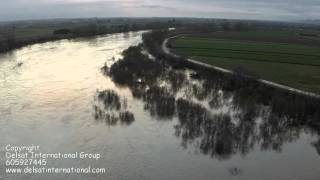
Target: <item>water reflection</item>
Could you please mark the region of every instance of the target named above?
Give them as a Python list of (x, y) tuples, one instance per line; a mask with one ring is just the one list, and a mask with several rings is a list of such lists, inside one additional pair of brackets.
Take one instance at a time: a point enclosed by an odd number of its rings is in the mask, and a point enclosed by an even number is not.
[[(4, 148), (7, 144), (22, 145), (39, 145), (44, 153), (67, 152), (83, 152), (100, 153), (102, 157), (99, 161), (84, 160), (67, 162), (58, 160), (50, 161), (51, 166), (64, 167), (68, 166), (81, 167), (93, 166), (98, 168), (107, 167), (107, 173), (99, 176), (69, 176), (49, 175), (15, 176), (3, 177), (9, 180), (33, 179), (37, 180), (50, 179), (129, 179), (136, 180), (147, 179), (229, 179), (237, 175), (242, 179), (271, 179), (275, 177), (279, 179), (319, 179), (319, 141), (319, 115), (316, 101), (298, 103), (300, 98), (284, 93), (276, 93), (263, 87), (249, 83), (244, 86), (231, 78), (212, 72), (169, 65), (161, 60), (152, 60), (139, 54), (129, 60), (117, 64), (118, 70), (112, 66), (121, 55), (121, 51), (140, 42), (141, 36), (137, 34), (129, 39), (124, 39), (122, 35), (101, 37), (98, 46), (89, 46), (87, 40), (61, 41), (31, 46), (15, 51), (10, 55), (0, 55), (0, 134), (1, 138), (0, 146)], [(108, 78), (98, 71), (105, 62), (108, 68), (104, 69)], [(205, 157), (189, 154), (194, 151), (205, 153)], [(224, 160), (231, 157), (228, 161), (223, 162), (211, 160), (210, 156)], [(20, 68), (12, 69), (19, 61), (24, 63)], [(282, 150), (282, 154), (272, 153)], [(245, 153), (246, 158), (238, 157)], [(286, 107), (288, 103), (293, 106)], [(130, 68), (131, 64), (136, 68)]]
[(320, 139), (316, 142), (312, 143), (312, 144), (316, 149), (318, 154), (320, 155)]
[(106, 90), (102, 91), (97, 91), (97, 93), (95, 99), (94, 112), (94, 116), (97, 121), (101, 121), (106, 123), (107, 125), (114, 126), (118, 124), (118, 122), (119, 122), (124, 125), (129, 125), (135, 121), (135, 119), (134, 114), (127, 110), (127, 99), (125, 98), (120, 98), (120, 97), (115, 91), (111, 90)]
[(164, 88), (154, 86), (149, 89), (144, 92), (146, 93), (143, 93), (142, 98), (145, 103), (145, 109), (149, 111), (152, 116), (155, 116), (164, 119), (172, 118), (174, 114), (175, 110), (175, 97), (171, 94)]
[(255, 121), (243, 121), (235, 122), (229, 114), (216, 114), (212, 115), (207, 109), (200, 105), (186, 100), (178, 100), (179, 123), (176, 127), (176, 135), (182, 139), (182, 145), (186, 147), (191, 144), (200, 150), (203, 154), (207, 154), (218, 159), (227, 159), (236, 153), (246, 154), (253, 148), (256, 141), (255, 134)]
[(234, 168), (229, 168), (228, 170), (231, 175), (236, 176), (241, 175), (243, 171), (240, 169), (236, 167), (232, 167)]
[[(123, 52), (123, 59), (117, 62), (110, 68), (104, 68), (104, 73), (109, 75), (119, 86), (129, 87), (134, 97), (144, 102), (144, 109), (158, 120), (167, 120), (177, 117), (178, 121), (174, 128), (176, 137), (181, 138), (181, 145), (185, 148), (191, 147), (204, 154), (220, 160), (226, 160), (237, 154), (246, 155), (258, 147), (262, 150), (269, 150), (280, 152), (284, 144), (298, 140), (302, 132), (312, 134), (318, 138), (320, 130), (319, 111), (320, 103), (318, 99), (313, 99), (270, 88), (257, 82), (236, 76), (232, 77), (205, 69), (172, 69), (170, 65), (160, 60), (151, 59), (141, 52), (143, 47), (137, 45)], [(107, 98), (109, 108), (116, 100), (115, 107), (119, 106), (118, 98)], [(311, 144), (319, 152), (319, 140)], [(231, 173), (238, 174), (238, 170)]]

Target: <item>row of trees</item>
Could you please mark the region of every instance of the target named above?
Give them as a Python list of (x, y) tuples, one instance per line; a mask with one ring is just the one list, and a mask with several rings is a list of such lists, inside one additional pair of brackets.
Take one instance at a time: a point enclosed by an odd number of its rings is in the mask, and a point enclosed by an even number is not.
[(3, 36), (0, 36), (0, 52), (5, 51), (11, 49), (15, 46), (16, 42), (15, 29), (13, 26), (12, 28), (8, 28), (2, 29), (1, 30), (0, 34)]
[[(284, 113), (293, 118), (309, 119), (316, 120), (320, 115), (320, 110), (316, 107), (320, 107), (320, 99), (293, 93), (286, 90), (275, 88), (258, 82), (253, 74), (248, 73), (242, 69), (238, 70), (236, 74), (232, 76), (204, 67), (191, 63), (182, 59), (177, 59), (173, 57), (168, 57), (162, 52), (161, 46), (162, 42), (161, 39), (165, 39), (166, 36), (169, 36), (166, 31), (155, 31), (147, 34), (143, 36), (144, 44), (152, 55), (165, 61), (165, 62), (180, 68), (191, 68), (198, 72), (197, 77), (206, 79), (211, 88), (218, 87), (226, 91), (231, 91), (237, 93), (241, 93), (240, 97), (255, 98), (255, 100), (262, 104), (274, 107), (273, 112), (280, 115)], [(209, 80), (213, 78), (213, 82)]]
[(219, 31), (233, 31), (238, 32), (247, 31), (252, 29), (256, 26), (253, 24), (248, 22), (242, 21), (230, 22), (232, 21), (224, 21), (220, 22), (209, 22), (197, 23), (183, 24), (181, 27), (183, 30), (190, 33), (190, 32), (203, 33)]
[(92, 23), (87, 25), (74, 27), (72, 28), (66, 28), (58, 29), (53, 32), (54, 35), (62, 35), (83, 36), (89, 36), (102, 34), (115, 33), (144, 30), (151, 29), (160, 29), (167, 28), (171, 27), (172, 22), (160, 22), (158, 23), (152, 22), (148, 23), (133, 23), (131, 24), (127, 23), (115, 25), (109, 25), (96, 23)]
[(110, 25), (95, 23), (89, 23), (85, 25), (81, 25), (70, 28), (63, 28), (54, 30), (51, 34), (44, 36), (39, 36), (35, 33), (31, 38), (25, 39), (17, 38), (14, 28), (0, 28), (0, 53), (12, 50), (12, 49), (19, 48), (26, 45), (54, 40), (57, 40), (65, 38), (69, 38), (84, 37), (98, 35), (113, 33), (117, 33), (133, 31), (152, 29), (156, 29), (167, 28), (171, 27), (171, 22), (162, 22), (158, 23), (154, 22), (149, 23), (132, 23), (130, 24), (126, 23), (114, 25)]
[(160, 21), (150, 19), (141, 22), (139, 21), (134, 21), (130, 22), (126, 21), (122, 21), (110, 23), (102, 23), (98, 21), (91, 21), (81, 25), (77, 25), (72, 27), (63, 27), (59, 29), (53, 30), (52, 33), (44, 36), (40, 36), (36, 33), (28, 38), (26, 39), (17, 38), (14, 27), (0, 27), (0, 52), (4, 52), (27, 45), (35, 43), (44, 42), (52, 40), (56, 40), (66, 38), (70, 38), (90, 36), (112, 33), (119, 33), (123, 32), (143, 30), (158, 29), (166, 29), (171, 27), (175, 27), (181, 31), (188, 32), (201, 32), (226, 31), (243, 31), (251, 29), (253, 25), (251, 23), (244, 21), (229, 21), (225, 20), (221, 21), (213, 21), (195, 20), (189, 21), (185, 19), (180, 19), (158, 20)]
[[(181, 139), (181, 145), (185, 147), (194, 147), (199, 152), (224, 161), (236, 154), (246, 155), (258, 146), (263, 150), (281, 151), (283, 145), (287, 143), (298, 139), (300, 134), (307, 131), (320, 137), (320, 126), (319, 122), (320, 112), (320, 100), (271, 87), (261, 83), (252, 78), (241, 76), (242, 72), (234, 76), (189, 63), (180, 58), (174, 61), (181, 61), (181, 64), (172, 63), (174, 59), (158, 54), (163, 40), (166, 36), (167, 31), (156, 31), (143, 35), (144, 46), (131, 47), (122, 53), (123, 58), (111, 66), (109, 74), (117, 85), (128, 87), (135, 98), (140, 99), (144, 104), (144, 109), (158, 120), (170, 120), (174, 118), (178, 119), (174, 127), (176, 136)], [(212, 114), (212, 109), (218, 109), (227, 104), (233, 114), (226, 113)], [(156, 59), (151, 59), (141, 52), (146, 47)], [(319, 139), (311, 144), (320, 152)], [(182, 69), (188, 67), (194, 72), (191, 76)], [(203, 104), (208, 103), (209, 107)]]

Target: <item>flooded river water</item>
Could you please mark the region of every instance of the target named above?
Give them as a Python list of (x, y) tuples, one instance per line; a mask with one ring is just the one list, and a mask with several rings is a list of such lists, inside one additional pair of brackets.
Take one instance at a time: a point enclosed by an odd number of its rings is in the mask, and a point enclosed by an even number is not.
[[(120, 58), (122, 51), (141, 42), (141, 32), (101, 36), (93, 38), (57, 41), (29, 46), (0, 56), (0, 131), (1, 163), (5, 160), (5, 146), (9, 144), (18, 145), (39, 145), (42, 152), (55, 153), (89, 152), (102, 154), (100, 160), (85, 159), (67, 160), (48, 160), (48, 166), (61, 167), (95, 167), (107, 169), (107, 173), (98, 175), (60, 175), (56, 174), (22, 175), (4, 175), (4, 164), (0, 166), (1, 178), (11, 180), (43, 180), (47, 179), (90, 180), (100, 179), (117, 180), (163, 180), (167, 179), (188, 180), (234, 179), (253, 180), (320, 180), (320, 152), (319, 129), (313, 128), (307, 123), (296, 123), (295, 119), (273, 117), (267, 107), (257, 105), (252, 109), (253, 102), (241, 102), (231, 94), (226, 94), (220, 90), (205, 89), (202, 81), (190, 77), (193, 72), (189, 70), (173, 70), (159, 83), (160, 89), (155, 88), (148, 91), (148, 95), (126, 86), (116, 85), (111, 78), (101, 73), (101, 67), (106, 63), (110, 66)], [(112, 117), (123, 111), (128, 112), (119, 115), (119, 121)], [(243, 113), (250, 110), (255, 113)], [(163, 86), (168, 92), (162, 91)], [(106, 108), (106, 101), (110, 102)]]

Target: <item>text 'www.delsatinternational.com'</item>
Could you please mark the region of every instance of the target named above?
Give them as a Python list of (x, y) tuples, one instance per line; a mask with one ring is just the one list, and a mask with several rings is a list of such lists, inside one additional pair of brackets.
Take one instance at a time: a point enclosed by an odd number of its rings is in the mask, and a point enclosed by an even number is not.
[[(22, 174), (103, 174), (107, 173), (106, 168), (100, 167), (94, 167), (90, 165), (83, 167), (72, 166), (72, 161), (84, 161), (87, 163), (79, 163), (82, 164), (86, 164), (89, 162), (95, 162), (101, 159), (101, 154), (97, 153), (80, 152), (64, 153), (59, 152), (49, 153), (45, 153), (41, 152), (40, 146), (32, 145), (24, 146), (18, 146), (9, 144), (4, 147), (5, 157), (5, 172), (7, 175)], [(67, 163), (69, 165), (66, 167), (58, 167), (61, 166), (66, 166)], [(61, 164), (59, 161), (66, 162)]]

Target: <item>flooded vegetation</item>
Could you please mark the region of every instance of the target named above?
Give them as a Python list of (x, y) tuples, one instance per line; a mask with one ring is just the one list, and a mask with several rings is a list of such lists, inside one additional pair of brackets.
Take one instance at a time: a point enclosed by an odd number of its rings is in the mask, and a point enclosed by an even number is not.
[(118, 94), (113, 90), (105, 90), (103, 91), (97, 92), (97, 96), (96, 99), (97, 104), (95, 105), (94, 106), (94, 116), (96, 120), (100, 121), (104, 121), (107, 125), (111, 125), (112, 126), (117, 125), (120, 120), (121, 125), (122, 124), (129, 125), (135, 120), (134, 115), (134, 114), (128, 111), (127, 110), (127, 99), (120, 100), (120, 98)]
[(98, 97), (99, 101), (101, 101), (104, 105), (104, 109), (108, 109), (113, 110), (113, 109), (118, 110), (120, 110), (121, 106), (120, 101), (120, 99), (117, 93), (112, 90), (103, 90), (105, 91), (98, 92)]
[[(181, 139), (181, 145), (185, 148), (191, 147), (204, 154), (220, 160), (227, 160), (236, 154), (244, 156), (255, 150), (259, 146), (262, 151), (270, 150), (281, 153), (283, 144), (295, 142), (302, 134), (307, 132), (319, 139), (320, 118), (320, 100), (290, 93), (263, 85), (253, 80), (236, 75), (226, 75), (206, 69), (194, 69), (186, 68), (182, 70), (175, 70), (163, 60), (153, 59), (142, 53), (144, 48), (140, 45), (129, 49), (123, 52), (124, 58), (120, 60), (111, 67), (110, 75), (116, 83), (130, 88), (134, 97), (143, 101), (145, 110), (158, 120), (178, 118), (178, 122), (174, 127), (176, 136)], [(317, 140), (309, 144), (317, 149)], [(148, 68), (137, 68), (141, 66)]]
[[(86, 40), (65, 41), (36, 45), (17, 51), (12, 55), (2, 55), (0, 61), (0, 73), (2, 77), (0, 85), (0, 110), (1, 114), (0, 135), (5, 138), (0, 144), (15, 143), (37, 143), (48, 150), (69, 151), (91, 151), (101, 153), (102, 159), (94, 163), (98, 166), (106, 167), (109, 173), (100, 177), (94, 176), (89, 179), (209, 179), (257, 179), (268, 180), (273, 178), (282, 179), (319, 179), (320, 161), (320, 100), (273, 88), (239, 75), (228, 75), (208, 69), (191, 65), (182, 61), (163, 56), (156, 42), (153, 47), (149, 46), (154, 41), (161, 42), (161, 32), (156, 37), (149, 33), (143, 36), (144, 43), (140, 44), (142, 32), (126, 34), (118, 34)], [(17, 57), (24, 59), (22, 68), (12, 69), (17, 63)], [(89, 165), (93, 162), (72, 162), (68, 163), (82, 166)], [(57, 166), (63, 165), (58, 162), (51, 162)], [(45, 176), (37, 176), (36, 179), (42, 180)], [(88, 179), (87, 177), (77, 177), (77, 179)], [(22, 176), (15, 179), (27, 179)]]

